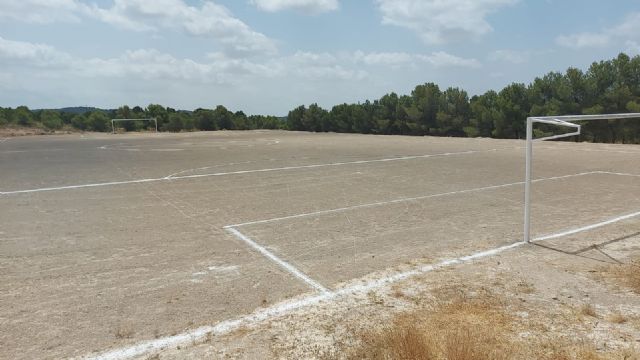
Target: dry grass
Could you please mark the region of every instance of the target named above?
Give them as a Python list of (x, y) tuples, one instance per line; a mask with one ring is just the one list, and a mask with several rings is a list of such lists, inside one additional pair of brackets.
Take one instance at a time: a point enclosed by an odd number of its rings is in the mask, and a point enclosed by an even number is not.
[(607, 273), (612, 277), (619, 283), (629, 288), (636, 293), (640, 295), (640, 258), (636, 258), (629, 263), (620, 265), (614, 265), (604, 270), (606, 274)]
[[(449, 302), (441, 303), (430, 311), (425, 309), (397, 315), (391, 324), (380, 328), (359, 334), (359, 345), (346, 354), (348, 359), (399, 360), (480, 360), (533, 359), (556, 360), (604, 360), (615, 359), (640, 360), (640, 356), (635, 349), (612, 352), (600, 352), (589, 342), (571, 341), (567, 339), (534, 337), (522, 338), (513, 335), (518, 333), (535, 331), (517, 323), (515, 318), (508, 314), (502, 301), (486, 293), (472, 299), (461, 297)], [(594, 307), (587, 303), (579, 309), (581, 313), (588, 316), (597, 316)]]
[(625, 316), (620, 313), (617, 312), (610, 315), (608, 318), (609, 321), (616, 324), (622, 324), (627, 322), (628, 320)]
[(458, 299), (451, 302), (442, 304), (432, 311), (415, 312), (398, 316), (391, 325), (378, 330), (364, 333), (361, 337), (361, 345), (347, 356), (351, 359), (416, 359), (448, 359), (453, 360), (482, 359), (508, 359), (510, 353), (505, 339), (511, 318), (504, 314), (498, 301), (490, 297), (483, 297), (478, 299)]
[(635, 292), (640, 294), (640, 260), (636, 259), (634, 262), (625, 265), (621, 267), (619, 274), (623, 280), (623, 282)]
[(583, 304), (580, 308), (579, 310), (580, 314), (591, 317), (597, 317), (597, 313), (595, 308), (593, 305), (589, 304)]
[(525, 294), (531, 294), (535, 293), (535, 287), (530, 283), (524, 280), (521, 280), (521, 281), (517, 283), (517, 287), (516, 289), (518, 293)]

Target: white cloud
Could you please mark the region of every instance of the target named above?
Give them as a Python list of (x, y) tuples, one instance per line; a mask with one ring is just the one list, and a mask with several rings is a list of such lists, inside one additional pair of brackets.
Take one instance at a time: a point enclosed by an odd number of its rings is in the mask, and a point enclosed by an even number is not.
[(3, 18), (25, 22), (34, 23), (72, 22), (80, 21), (79, 14), (89, 8), (76, 0), (22, 0), (18, 1), (10, 0), (0, 0), (0, 18)]
[(514, 4), (518, 0), (376, 0), (379, 9), (383, 17), (383, 24), (393, 25), (406, 28), (416, 32), (426, 43), (437, 44), (452, 41), (478, 37), (487, 34), (493, 30), (491, 26), (486, 19), (487, 15), (503, 7)]
[(473, 58), (469, 59), (456, 56), (442, 51), (438, 51), (431, 54), (432, 55), (421, 56), (422, 59), (428, 63), (436, 67), (450, 67), (448, 66), (461, 67), (478, 68), (482, 66), (479, 61)]
[(126, 79), (127, 81), (146, 80), (177, 80), (188, 83), (234, 84), (247, 80), (259, 83), (263, 79), (287, 79), (292, 77), (310, 80), (361, 80), (370, 75), (369, 66), (406, 67), (411, 70), (416, 70), (427, 66), (433, 69), (450, 66), (476, 68), (482, 66), (477, 60), (458, 57), (444, 52), (436, 52), (429, 54), (389, 53), (366, 53), (359, 51), (348, 53), (329, 53), (299, 52), (286, 56), (272, 56), (257, 58), (241, 58), (231, 57), (223, 52), (209, 53), (203, 61), (181, 58), (153, 49), (142, 49), (126, 51), (122, 55), (111, 58), (82, 58), (76, 57), (47, 45), (7, 40), (0, 37), (0, 67), (10, 70), (22, 69), (37, 76), (64, 78), (77, 78)]
[(489, 61), (495, 61), (506, 62), (516, 64), (522, 64), (528, 61), (531, 54), (527, 51), (519, 51), (503, 49), (504, 50), (498, 50), (491, 52), (488, 56)]
[(437, 68), (446, 67), (461, 67), (476, 68), (481, 67), (481, 63), (475, 59), (469, 59), (456, 56), (442, 51), (434, 52), (430, 54), (413, 54), (402, 52), (380, 52), (366, 53), (358, 51), (353, 54), (353, 59), (357, 62), (363, 63), (367, 65), (375, 65), (390, 66), (396, 68), (404, 66), (409, 66), (415, 68), (427, 64)]
[(274, 60), (274, 62), (284, 65), (285, 69), (292, 74), (302, 78), (311, 79), (325, 79), (348, 80), (361, 79), (368, 75), (366, 71), (359, 69), (354, 69), (347, 67), (350, 65), (347, 58), (327, 53), (322, 53), (304, 52), (300, 51), (290, 56), (285, 58)]
[(14, 63), (18, 64), (26, 62), (39, 67), (56, 67), (65, 66), (71, 62), (72, 58), (68, 54), (58, 51), (52, 47), (47, 45), (8, 40), (0, 37), (0, 63)]
[(556, 43), (562, 46), (577, 49), (599, 47), (603, 47), (623, 39), (627, 43), (640, 40), (640, 12), (635, 12), (627, 15), (620, 24), (613, 27), (605, 28), (598, 32), (586, 32), (567, 35), (561, 35), (556, 38)]
[(40, 69), (43, 76), (60, 77), (104, 78), (108, 79), (125, 78), (129, 81), (140, 80), (179, 80), (194, 83), (234, 84), (249, 77), (254, 80), (262, 78), (286, 78), (292, 76), (308, 79), (334, 79), (341, 80), (362, 79), (366, 74), (365, 70), (349, 68), (350, 63), (344, 61), (333, 55), (326, 53), (299, 52), (289, 56), (279, 57), (268, 57), (258, 60), (235, 58), (221, 52), (207, 54), (205, 62), (186, 58), (178, 58), (154, 49), (142, 49), (126, 51), (120, 56), (112, 58), (92, 58), (88, 59), (78, 58), (47, 45), (7, 40), (0, 37), (0, 67), (7, 69)]
[(317, 14), (337, 10), (339, 6), (338, 0), (251, 0), (252, 5), (253, 4), (263, 11), (272, 12), (277, 12), (285, 10), (293, 10), (309, 14)]
[(402, 52), (381, 52), (365, 53), (360, 51), (354, 52), (354, 59), (367, 65), (384, 65), (397, 66), (405, 64), (409, 64), (415, 61), (416, 59), (415, 55), (410, 54)]
[(227, 51), (234, 53), (276, 53), (276, 47), (273, 41), (262, 34), (253, 30), (246, 24), (233, 16), (228, 9), (211, 1), (204, 1), (200, 7), (189, 6), (182, 0), (115, 0), (114, 5), (107, 9), (92, 7), (92, 13), (101, 20), (110, 24), (128, 29), (145, 30), (156, 28), (179, 28), (191, 35), (209, 37), (213, 38), (225, 46)]
[(78, 58), (47, 45), (7, 40), (0, 37), (0, 67), (7, 69), (28, 69), (33, 68), (42, 70), (40, 75), (57, 77), (114, 78), (142, 79), (147, 80), (175, 79), (193, 82), (216, 83), (231, 83), (238, 77), (246, 75), (269, 74), (269, 69), (264, 65), (245, 60), (222, 57), (206, 62), (198, 62), (187, 58), (179, 59), (169, 54), (162, 53), (154, 49), (142, 49), (131, 51), (127, 51), (119, 57), (103, 59), (99, 58), (92, 58), (88, 59)]
[(556, 38), (556, 43), (562, 46), (577, 49), (591, 47), (603, 47), (607, 45), (611, 40), (610, 36), (606, 34), (588, 33), (577, 33), (579, 34), (565, 35), (561, 35)]
[(629, 40), (625, 42), (626, 48), (626, 52), (630, 55), (639, 55), (640, 53), (640, 45), (638, 42), (630, 40)]
[(640, 39), (640, 12), (635, 12), (627, 15), (622, 23), (606, 31), (610, 34), (616, 36), (628, 38)]
[(179, 29), (191, 35), (211, 38), (221, 44), (229, 54), (272, 54), (277, 51), (275, 43), (264, 34), (254, 31), (246, 24), (237, 18), (226, 8), (211, 1), (203, 1), (200, 6), (190, 6), (182, 0), (114, 0), (112, 7), (103, 8), (94, 4), (90, 6), (75, 0), (22, 0), (18, 1), (0, 0), (0, 18), (9, 18), (15, 20), (33, 22), (79, 21), (83, 18), (97, 19), (119, 28), (137, 31), (152, 31), (162, 29)]

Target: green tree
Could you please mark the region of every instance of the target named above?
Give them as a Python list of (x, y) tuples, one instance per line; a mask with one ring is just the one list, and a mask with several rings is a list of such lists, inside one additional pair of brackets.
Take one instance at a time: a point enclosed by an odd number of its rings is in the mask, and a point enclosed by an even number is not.
[(218, 129), (234, 130), (233, 114), (222, 105), (218, 105), (215, 109), (213, 113), (215, 122)]
[(199, 108), (195, 110), (193, 114), (196, 125), (200, 130), (209, 131), (218, 130), (217, 125), (215, 120), (214, 111), (206, 109)]
[(417, 117), (417, 124), (420, 129), (422, 134), (430, 134), (436, 130), (437, 112), (438, 114), (441, 92), (437, 84), (431, 83), (426, 83), (426, 84), (416, 86), (411, 95), (413, 99), (413, 104), (414, 108), (411, 112)]
[(106, 113), (102, 111), (94, 111), (90, 113), (87, 121), (88, 125), (88, 129), (93, 131), (104, 132), (110, 130), (110, 120)]
[(71, 126), (78, 129), (83, 130), (87, 130), (89, 127), (89, 122), (86, 116), (82, 114), (79, 114), (74, 116), (71, 120)]
[(478, 96), (474, 96), (471, 100), (470, 104), (472, 113), (470, 121), (471, 126), (474, 129), (466, 129), (465, 131), (468, 136), (474, 136), (491, 137), (494, 130), (494, 124), (499, 123), (504, 123), (504, 115), (500, 112), (498, 104), (498, 94), (492, 90), (488, 90), (485, 94)]
[(49, 110), (45, 110), (40, 113), (40, 121), (46, 128), (51, 129), (60, 129), (63, 125), (63, 123), (60, 115), (57, 111)]
[(175, 132), (179, 132), (183, 130), (185, 128), (184, 119), (183, 115), (178, 112), (174, 112), (169, 114), (168, 121), (164, 124), (163, 129), (165, 131)]
[(160, 105), (156, 104), (149, 104), (146, 109), (145, 117), (150, 118), (155, 118), (159, 129), (163, 129), (165, 124), (168, 122), (168, 110), (164, 107)]
[(495, 119), (494, 126), (493, 136), (499, 138), (522, 138), (525, 134), (526, 119), (529, 113), (530, 106), (528, 99), (527, 87), (521, 83), (513, 83), (502, 89), (498, 95), (498, 110), (504, 115)]
[(317, 132), (326, 131), (325, 129), (328, 127), (327, 118), (328, 113), (315, 103), (310, 105), (308, 109), (304, 113), (301, 120), (303, 128), (309, 131), (313, 131)]
[(248, 119), (245, 113), (241, 111), (237, 111), (237, 112), (233, 114), (233, 116), (232, 120), (234, 125), (233, 128), (241, 130), (249, 130), (254, 128)]
[(449, 88), (440, 95), (439, 110), (436, 115), (436, 128), (433, 133), (448, 136), (466, 136), (464, 129), (468, 127), (471, 111), (468, 96), (466, 91), (455, 88)]
[(9, 121), (6, 116), (4, 109), (0, 108), (0, 127), (5, 126), (9, 124)]
[(25, 126), (29, 127), (34, 125), (34, 120), (33, 115), (29, 109), (25, 106), (20, 106), (15, 109), (14, 114), (15, 121), (18, 125)]
[(287, 126), (289, 130), (300, 131), (306, 131), (304, 130), (311, 131), (305, 127), (302, 120), (306, 111), (306, 106), (302, 105), (294, 109), (289, 112), (287, 118)]

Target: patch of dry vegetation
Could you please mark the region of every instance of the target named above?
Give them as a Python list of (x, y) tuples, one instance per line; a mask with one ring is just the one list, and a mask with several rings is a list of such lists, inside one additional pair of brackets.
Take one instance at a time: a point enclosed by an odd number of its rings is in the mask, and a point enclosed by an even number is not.
[(622, 324), (627, 322), (629, 320), (624, 315), (618, 312), (610, 315), (608, 319), (611, 322), (617, 324)]
[(388, 326), (362, 334), (360, 346), (347, 355), (349, 359), (450, 359), (454, 360), (473, 359), (508, 359), (510, 353), (508, 344), (505, 339), (512, 318), (502, 311), (502, 307), (498, 299), (488, 296), (473, 299), (459, 298), (453, 301), (441, 304), (432, 311), (418, 311), (400, 315)]
[[(535, 331), (517, 322), (515, 318), (508, 313), (505, 302), (485, 292), (474, 299), (460, 296), (449, 302), (442, 302), (434, 308), (417, 310), (397, 315), (390, 325), (359, 334), (359, 345), (347, 354), (347, 359), (400, 360), (498, 360), (505, 359), (602, 360), (617, 359), (640, 360), (640, 354), (634, 349), (612, 352), (599, 352), (594, 345), (587, 341), (571, 341), (564, 339), (534, 335)], [(588, 303), (580, 308), (581, 313), (588, 316), (596, 316), (595, 308)], [(517, 333), (528, 333), (528, 337), (519, 337)]]
[(622, 265), (618, 267), (616, 273), (617, 277), (621, 280), (621, 282), (635, 292), (640, 294), (640, 259), (636, 259), (630, 263)]
[(597, 317), (597, 313), (595, 308), (593, 305), (589, 304), (583, 304), (580, 308), (580, 314), (591, 317)]

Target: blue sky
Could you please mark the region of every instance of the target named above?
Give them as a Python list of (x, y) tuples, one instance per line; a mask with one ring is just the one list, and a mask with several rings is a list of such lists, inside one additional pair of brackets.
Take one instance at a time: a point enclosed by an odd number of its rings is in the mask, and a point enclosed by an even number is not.
[(249, 113), (284, 115), (295, 106), (316, 102), (327, 108), (338, 103), (378, 98), (388, 92), (408, 94), (417, 83), (434, 82), (443, 87), (461, 87), (473, 95), (514, 82), (527, 82), (550, 71), (563, 71), (570, 66), (586, 69), (592, 61), (610, 59), (622, 51), (634, 56), (640, 52), (640, 0), (618, 0), (614, 2), (582, 0), (180, 0), (0, 0), (0, 106), (43, 108), (85, 105), (112, 108), (125, 104), (145, 106), (153, 102), (181, 109), (212, 108), (219, 104)]

